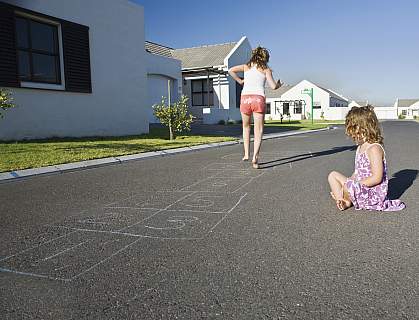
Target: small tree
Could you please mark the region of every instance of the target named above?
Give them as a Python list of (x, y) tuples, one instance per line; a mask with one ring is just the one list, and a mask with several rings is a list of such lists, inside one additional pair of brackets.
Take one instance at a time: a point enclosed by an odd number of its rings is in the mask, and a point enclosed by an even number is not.
[(15, 104), (14, 104), (12, 95), (10, 91), (6, 89), (0, 88), (0, 118), (4, 118), (4, 112), (8, 110), (15, 107)]
[(180, 100), (170, 105), (166, 105), (166, 99), (163, 97), (160, 104), (153, 105), (154, 115), (158, 118), (161, 123), (169, 128), (169, 132), (170, 140), (174, 140), (179, 132), (188, 131), (192, 130), (190, 127), (193, 120), (193, 116), (188, 112), (188, 97), (182, 96)]

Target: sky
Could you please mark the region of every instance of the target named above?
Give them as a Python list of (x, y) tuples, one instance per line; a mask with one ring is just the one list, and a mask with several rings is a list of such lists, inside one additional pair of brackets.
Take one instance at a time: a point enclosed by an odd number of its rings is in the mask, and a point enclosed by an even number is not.
[(393, 105), (397, 98), (419, 98), (419, 0), (260, 0), (256, 1), (246, 0), (130, 0), (143, 6), (145, 14), (145, 36), (147, 40), (175, 48), (181, 48), (238, 41), (243, 36), (247, 36), (253, 48), (260, 45), (269, 49), (271, 55), (270, 64), (275, 76), (288, 84), (295, 84), (301, 80), (306, 79), (335, 91), (350, 99), (368, 101), (376, 105)]

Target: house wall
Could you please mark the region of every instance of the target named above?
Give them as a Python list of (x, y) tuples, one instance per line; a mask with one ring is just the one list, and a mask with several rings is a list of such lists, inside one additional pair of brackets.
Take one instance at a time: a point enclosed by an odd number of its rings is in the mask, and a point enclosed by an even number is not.
[(380, 120), (391, 119), (397, 119), (398, 117), (397, 112), (397, 108), (393, 107), (375, 107), (374, 110), (378, 119)]
[(338, 98), (332, 96), (330, 99), (329, 108), (327, 108), (325, 112), (324, 110), (324, 115), (325, 119), (330, 120), (344, 120), (346, 116), (350, 109), (348, 102), (342, 99), (338, 99)]
[[(319, 88), (307, 80), (303, 80), (292, 88), (286, 92), (281, 96), (281, 100), (305, 100), (305, 114), (308, 119), (308, 113), (311, 113), (311, 98), (306, 94), (301, 93), (304, 89), (308, 89), (313, 88), (313, 99), (316, 104), (321, 105), (321, 109), (314, 109), (314, 119), (321, 119), (321, 113), (324, 112), (325, 118), (328, 107), (329, 109), (330, 98), (329, 94), (325, 91)], [(301, 120), (301, 114), (294, 114), (293, 108), (290, 108), (291, 119), (297, 120)], [(304, 105), (303, 107), (303, 114), (304, 112)]]
[[(332, 96), (326, 91), (320, 88), (314, 84), (306, 80), (303, 80), (280, 96), (273, 98), (271, 97), (266, 99), (266, 103), (271, 103), (271, 113), (265, 115), (265, 119), (280, 120), (281, 115), (284, 111), (281, 102), (290, 101), (305, 101), (305, 109), (303, 104), (302, 114), (294, 114), (294, 106), (290, 105), (290, 112), (291, 120), (301, 120), (304, 113), (306, 118), (309, 118), (309, 113), (311, 113), (311, 98), (306, 94), (300, 93), (305, 89), (313, 88), (314, 105), (320, 105), (321, 109), (314, 109), (314, 119), (321, 119), (322, 113), (325, 120), (339, 120), (344, 119), (349, 110), (348, 101)], [(336, 105), (343, 105), (340, 107), (336, 107)], [(283, 119), (288, 119), (285, 115)]]
[(161, 102), (163, 96), (168, 101), (169, 81), (170, 79), (170, 97), (171, 103), (178, 101), (182, 93), (182, 84), (181, 61), (149, 53), (146, 53), (147, 71), (147, 104), (148, 120), (153, 123), (158, 122), (158, 119), (154, 116), (152, 106)]
[(214, 78), (213, 79), (214, 101), (214, 108), (228, 109), (229, 107), (229, 80), (227, 76), (225, 75), (221, 75)]
[(47, 90), (12, 88), (17, 108), (7, 113), (6, 118), (1, 121), (0, 130), (0, 139), (7, 140), (30, 138), (131, 135), (148, 132), (146, 60), (144, 46), (144, 11), (142, 7), (127, 0), (77, 0), (67, 1), (45, 0), (4, 0), (8, 3), (59, 18), (89, 26), (92, 87), (92, 94), (75, 93)]
[(397, 116), (402, 115), (407, 119), (412, 119), (415, 117), (419, 117), (419, 101), (407, 107), (399, 107), (398, 104), (398, 99), (395, 104), (395, 108), (397, 109)]
[[(248, 62), (251, 56), (252, 48), (249, 41), (247, 37), (242, 37), (235, 47), (225, 59), (224, 62), (227, 70), (232, 67), (236, 65), (244, 64)], [(236, 96), (236, 81), (229, 76), (228, 79), (229, 86), (228, 97), (230, 113), (234, 120), (238, 120), (240, 117), (240, 112), (236, 110), (236, 107), (238, 102)]]

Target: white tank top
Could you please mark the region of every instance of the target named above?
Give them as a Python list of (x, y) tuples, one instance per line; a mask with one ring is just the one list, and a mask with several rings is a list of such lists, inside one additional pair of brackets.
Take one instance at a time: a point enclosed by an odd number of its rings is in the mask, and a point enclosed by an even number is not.
[(266, 78), (265, 74), (259, 71), (255, 65), (248, 69), (250, 70), (244, 71), (244, 83), (242, 91), (243, 96), (244, 95), (258, 95), (265, 96), (265, 89)]

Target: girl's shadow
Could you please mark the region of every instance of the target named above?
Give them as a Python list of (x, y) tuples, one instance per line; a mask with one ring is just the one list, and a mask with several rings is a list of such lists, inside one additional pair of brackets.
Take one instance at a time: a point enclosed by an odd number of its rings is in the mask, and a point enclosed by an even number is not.
[(399, 199), (408, 188), (412, 185), (416, 178), (418, 174), (418, 170), (414, 169), (405, 169), (400, 171), (399, 171), (393, 175), (393, 176), (389, 181), (389, 186), (388, 195), (389, 199)]
[(352, 151), (356, 149), (356, 146), (352, 145), (353, 146), (348, 146), (334, 147), (330, 149), (318, 152), (306, 153), (293, 156), (259, 163), (261, 169), (266, 169), (287, 164), (317, 157), (326, 156), (342, 152), (351, 150)]

